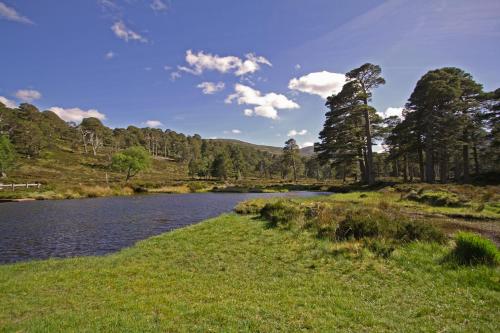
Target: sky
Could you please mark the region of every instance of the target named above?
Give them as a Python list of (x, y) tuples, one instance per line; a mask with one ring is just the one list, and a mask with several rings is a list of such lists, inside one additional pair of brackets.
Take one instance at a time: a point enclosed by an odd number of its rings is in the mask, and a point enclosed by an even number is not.
[(231, 0), (42, 0), (0, 0), (0, 102), (14, 107), (23, 102), (33, 103), (41, 110), (52, 110), (64, 120), (79, 123), (83, 117), (98, 117), (109, 127), (146, 126), (173, 130), (191, 135), (196, 133), (205, 138), (232, 138), (254, 143), (281, 146), (291, 136), (304, 148), (316, 141), (324, 121), (326, 96), (339, 92), (345, 80), (344, 73), (367, 62), (380, 65), (387, 84), (374, 91), (372, 104), (382, 116), (399, 114), (419, 78), (429, 70), (445, 66), (457, 66), (467, 71), (489, 91), (500, 87), (500, 0), (272, 0), (237, 1)]

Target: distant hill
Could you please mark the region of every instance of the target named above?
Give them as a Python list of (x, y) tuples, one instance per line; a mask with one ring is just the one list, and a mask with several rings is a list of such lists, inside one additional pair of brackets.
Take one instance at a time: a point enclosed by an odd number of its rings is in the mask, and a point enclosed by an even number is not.
[[(258, 150), (268, 152), (274, 154), (282, 154), (282, 147), (269, 146), (265, 145), (260, 145), (247, 142), (235, 139), (226, 139), (220, 138), (222, 139), (211, 139), (214, 141), (220, 142), (240, 145), (249, 148), (257, 149)], [(300, 149), (300, 154), (303, 156), (311, 156), (314, 154), (314, 150), (313, 145), (309, 147), (305, 147)]]

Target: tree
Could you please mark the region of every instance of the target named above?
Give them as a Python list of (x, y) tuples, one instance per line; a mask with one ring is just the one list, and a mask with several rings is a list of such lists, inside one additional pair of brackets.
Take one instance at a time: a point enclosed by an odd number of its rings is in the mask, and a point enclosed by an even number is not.
[(321, 142), (314, 148), (323, 164), (330, 163), (345, 170), (351, 167), (353, 163), (357, 161), (364, 183), (373, 184), (375, 179), (372, 148), (373, 142), (379, 135), (377, 126), (382, 120), (374, 108), (368, 105), (371, 98), (373, 89), (386, 82), (381, 76), (380, 66), (367, 63), (353, 70), (346, 74), (347, 82), (339, 93), (327, 98), (326, 106), (331, 110), (326, 113), (326, 118), (323, 130), (320, 133)]
[(211, 172), (212, 176), (217, 178), (226, 180), (231, 174), (232, 166), (231, 160), (228, 157), (226, 153), (221, 153), (217, 155), (212, 164)]
[(121, 152), (115, 153), (112, 157), (112, 161), (111, 165), (112, 169), (122, 172), (126, 172), (126, 177), (125, 181), (128, 182), (128, 180), (136, 175), (141, 171), (148, 169), (151, 165), (151, 158), (147, 150), (142, 147), (138, 146), (133, 146)]
[[(458, 68), (448, 67), (428, 72), (419, 80), (407, 103), (408, 114), (404, 122), (410, 122), (409, 126), (418, 137), (419, 145), (425, 151), (425, 181), (434, 182), (436, 177), (435, 172), (435, 167), (438, 161), (440, 181), (446, 183), (448, 176), (448, 163), (451, 155), (460, 143), (462, 150), (462, 161), (463, 181), (469, 181), (469, 145), (472, 139), (472, 133), (474, 132), (476, 115), (479, 109), (477, 98), (483, 88), (473, 80), (471, 75)], [(455, 178), (458, 178), (459, 170), (455, 169)]]
[(10, 141), (6, 136), (2, 135), (0, 135), (0, 178), (6, 177), (6, 176), (5, 172), (12, 166), (15, 159), (15, 153), (14, 148)]
[(373, 184), (375, 179), (374, 178), (373, 156), (372, 147), (372, 129), (370, 113), (373, 109), (368, 107), (368, 102), (371, 98), (372, 94), (372, 90), (385, 83), (385, 79), (381, 77), (381, 67), (370, 63), (366, 63), (360, 67), (352, 70), (346, 74), (347, 81), (354, 81), (357, 85), (358, 91), (357, 96), (363, 103), (363, 107), (361, 108), (364, 120), (364, 132), (366, 143), (366, 170), (367, 180), (369, 184)]
[(287, 168), (292, 167), (293, 173), (293, 177), (295, 183), (297, 180), (297, 161), (299, 157), (299, 148), (297, 144), (295, 139), (291, 138), (285, 142), (285, 145), (283, 149), (283, 158), (284, 166)]

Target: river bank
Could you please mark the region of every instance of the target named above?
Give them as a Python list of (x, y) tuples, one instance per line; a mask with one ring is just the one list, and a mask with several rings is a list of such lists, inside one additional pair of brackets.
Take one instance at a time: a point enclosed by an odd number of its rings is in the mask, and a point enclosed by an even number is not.
[(196, 225), (154, 237), (114, 254), (103, 257), (86, 257), (58, 260), (48, 260), (0, 266), (0, 325), (4, 331), (170, 331), (174, 332), (193, 331), (326, 331), (330, 330), (355, 331), (435, 331), (494, 332), (500, 329), (497, 319), (500, 307), (499, 270), (483, 266), (471, 268), (443, 263), (452, 245), (420, 242), (411, 243), (399, 248), (387, 259), (380, 258), (364, 248), (362, 243), (354, 241), (331, 243), (304, 233), (266, 228), (265, 222), (246, 216), (228, 214)]

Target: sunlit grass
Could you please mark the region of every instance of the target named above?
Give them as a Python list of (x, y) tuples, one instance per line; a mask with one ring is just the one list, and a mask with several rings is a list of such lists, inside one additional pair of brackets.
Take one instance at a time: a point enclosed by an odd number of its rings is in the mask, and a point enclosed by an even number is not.
[(216, 331), (354, 331), (444, 331), (499, 332), (500, 298), (499, 269), (480, 266), (475, 268), (455, 266), (442, 262), (452, 247), (423, 243), (414, 243), (398, 248), (389, 259), (380, 259), (356, 242), (333, 242), (320, 240), (306, 233), (264, 228), (264, 222), (249, 217), (230, 214), (190, 227), (148, 239), (133, 247), (108, 256), (43, 261), (0, 266), (0, 331), (103, 331), (112, 332), (135, 331), (199, 332)]

